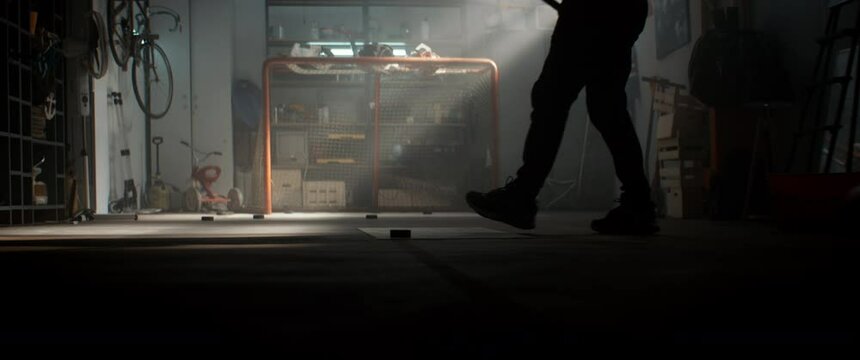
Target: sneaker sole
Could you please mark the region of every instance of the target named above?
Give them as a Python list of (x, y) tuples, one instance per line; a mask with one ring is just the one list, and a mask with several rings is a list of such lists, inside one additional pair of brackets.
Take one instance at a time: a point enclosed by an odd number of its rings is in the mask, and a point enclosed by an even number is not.
[(524, 230), (532, 230), (536, 227), (534, 223), (521, 223), (512, 221), (501, 216), (495, 213), (486, 211), (482, 209), (476, 205), (467, 197), (466, 201), (469, 206), (474, 212), (483, 217), (492, 220), (504, 223), (511, 226)]

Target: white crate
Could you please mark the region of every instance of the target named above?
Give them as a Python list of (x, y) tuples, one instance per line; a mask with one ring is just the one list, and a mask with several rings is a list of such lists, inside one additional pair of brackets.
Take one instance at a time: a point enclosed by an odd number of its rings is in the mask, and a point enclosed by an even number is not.
[(302, 190), (304, 208), (314, 210), (336, 210), (346, 208), (346, 184), (342, 181), (305, 181)]

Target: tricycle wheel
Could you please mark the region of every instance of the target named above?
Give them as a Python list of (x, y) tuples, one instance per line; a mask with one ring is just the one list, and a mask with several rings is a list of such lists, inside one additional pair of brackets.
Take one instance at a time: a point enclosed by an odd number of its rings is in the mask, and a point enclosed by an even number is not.
[(228, 206), (229, 210), (235, 212), (241, 210), (243, 206), (244, 202), (243, 195), (240, 189), (236, 188), (231, 188), (228, 192), (228, 196), (229, 201)]

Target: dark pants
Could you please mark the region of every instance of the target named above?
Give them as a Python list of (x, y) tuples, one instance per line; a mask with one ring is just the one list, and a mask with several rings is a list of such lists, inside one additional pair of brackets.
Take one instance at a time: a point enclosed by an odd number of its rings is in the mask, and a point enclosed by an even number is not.
[(647, 4), (645, 0), (592, 0), (586, 1), (566, 0), (552, 37), (551, 47), (541, 74), (532, 91), (532, 104), (531, 125), (527, 136), (523, 158), (524, 163), (517, 173), (517, 181), (532, 197), (538, 194), (553, 166), (561, 143), (570, 108), (583, 88), (586, 88), (588, 113), (592, 122), (607, 144), (613, 157), (615, 169), (624, 191), (631, 199), (646, 200), (650, 197), (650, 187), (645, 176), (641, 146), (628, 111), (625, 89), (631, 70), (632, 47), (642, 30), (647, 16)]

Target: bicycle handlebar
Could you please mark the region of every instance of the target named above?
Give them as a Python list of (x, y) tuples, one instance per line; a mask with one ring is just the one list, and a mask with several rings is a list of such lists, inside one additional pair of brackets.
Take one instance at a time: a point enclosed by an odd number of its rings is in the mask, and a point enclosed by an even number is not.
[(205, 152), (199, 150), (192, 147), (190, 143), (184, 140), (180, 140), (180, 143), (185, 146), (192, 150), (194, 154), (194, 157), (197, 158), (197, 154), (202, 154), (204, 158), (200, 159), (196, 159), (198, 163), (201, 163), (205, 161), (209, 157), (214, 155), (217, 156), (223, 156), (223, 153), (219, 151)]

